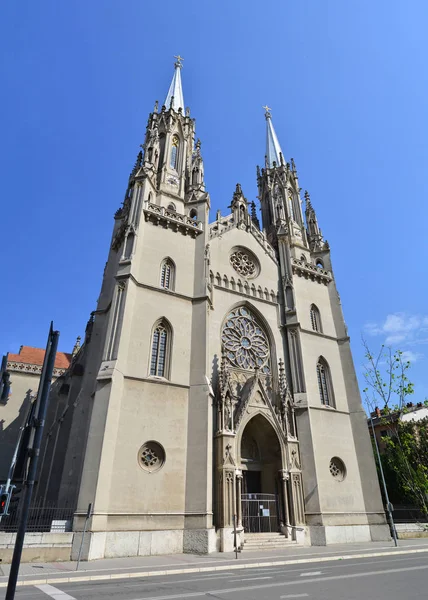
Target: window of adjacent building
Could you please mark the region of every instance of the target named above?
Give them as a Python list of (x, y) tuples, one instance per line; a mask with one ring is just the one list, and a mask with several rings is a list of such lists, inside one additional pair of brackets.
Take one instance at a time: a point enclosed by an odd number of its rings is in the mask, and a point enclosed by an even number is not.
[(321, 357), (320, 357), (317, 364), (317, 377), (320, 396), (321, 403), (326, 406), (334, 407), (333, 389), (332, 386), (330, 372), (327, 362)]
[(310, 315), (311, 325), (313, 330), (318, 332), (322, 332), (322, 328), (320, 314), (319, 310), (315, 304), (312, 304), (310, 310)]
[(167, 363), (169, 357), (170, 331), (168, 326), (164, 321), (160, 321), (156, 326), (153, 332), (151, 354), (150, 375), (160, 377), (167, 377), (168, 366)]
[(172, 145), (170, 159), (170, 167), (176, 170), (177, 170), (178, 164), (178, 157), (179, 139), (177, 135), (172, 136)]
[(160, 286), (166, 289), (173, 290), (174, 286), (174, 266), (172, 261), (168, 257), (162, 261), (161, 267), (160, 280)]

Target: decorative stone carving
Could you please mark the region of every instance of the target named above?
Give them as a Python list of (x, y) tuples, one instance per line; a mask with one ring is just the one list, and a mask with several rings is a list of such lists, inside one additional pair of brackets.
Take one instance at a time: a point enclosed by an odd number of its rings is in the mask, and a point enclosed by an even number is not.
[(266, 335), (258, 324), (254, 316), (243, 306), (229, 313), (228, 317), (222, 331), (222, 341), (227, 362), (232, 366), (240, 369), (249, 370), (253, 370), (258, 367), (262, 373), (266, 374), (270, 373), (270, 363), (269, 345)]
[(248, 279), (254, 278), (258, 275), (259, 271), (259, 265), (257, 260), (255, 256), (248, 250), (241, 248), (236, 250), (231, 254), (230, 258), (230, 262), (233, 268), (242, 276)]
[(232, 446), (229, 444), (227, 444), (225, 451), (225, 456), (223, 462), (224, 465), (228, 465), (227, 464), (235, 466), (236, 464), (234, 459), (232, 455)]
[(329, 469), (331, 474), (335, 480), (340, 482), (344, 480), (346, 476), (346, 469), (345, 465), (341, 459), (337, 457), (333, 457), (330, 461)]
[(142, 446), (138, 452), (138, 460), (140, 465), (142, 469), (150, 473), (155, 472), (162, 468), (162, 467), (165, 462), (165, 452), (162, 446), (157, 442), (153, 441), (149, 441)]

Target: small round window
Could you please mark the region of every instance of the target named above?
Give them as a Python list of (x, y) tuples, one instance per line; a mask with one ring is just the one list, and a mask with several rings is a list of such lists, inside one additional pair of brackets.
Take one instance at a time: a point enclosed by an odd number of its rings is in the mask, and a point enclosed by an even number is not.
[(259, 274), (260, 270), (259, 262), (255, 256), (252, 252), (244, 248), (235, 248), (232, 252), (230, 256), (230, 262), (235, 271), (239, 273), (242, 276), (248, 279), (255, 278)]
[(158, 443), (154, 441), (148, 441), (139, 449), (138, 454), (138, 461), (141, 468), (147, 472), (152, 473), (157, 471), (162, 468), (165, 462), (165, 452), (162, 446)]
[(330, 461), (329, 469), (331, 474), (335, 480), (340, 482), (344, 480), (346, 476), (346, 469), (345, 465), (341, 459), (337, 457), (333, 457)]

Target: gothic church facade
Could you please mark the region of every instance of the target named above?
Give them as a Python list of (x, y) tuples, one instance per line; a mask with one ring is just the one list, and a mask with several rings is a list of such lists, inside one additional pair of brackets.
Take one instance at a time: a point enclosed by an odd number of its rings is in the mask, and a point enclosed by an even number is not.
[(131, 173), (123, 206), (118, 210), (98, 304), (89, 322), (85, 342), (72, 364), (66, 389), (74, 412), (55, 485), (56, 498), (76, 498), (75, 531), (81, 531), (88, 503), (93, 507), (84, 551), (87, 558), (156, 553), (230, 551), (234, 543), (234, 519), (238, 530), (238, 544), (244, 544), (246, 533), (278, 532), (285, 543), (323, 544), (389, 539), (372, 451), (352, 360), (349, 341), (334, 278), (328, 243), (324, 240), (308, 193), (303, 217), (296, 165), (285, 163), (268, 108), (266, 112), (267, 145), (264, 167), (256, 172), (262, 220), (260, 227), (254, 205), (250, 206), (238, 184), (233, 196), (229, 214), (209, 223), (210, 197), (205, 187), (201, 145), (195, 134), (195, 124), (184, 104), (181, 77), (181, 62), (179, 58), (165, 103), (150, 114), (143, 148)]

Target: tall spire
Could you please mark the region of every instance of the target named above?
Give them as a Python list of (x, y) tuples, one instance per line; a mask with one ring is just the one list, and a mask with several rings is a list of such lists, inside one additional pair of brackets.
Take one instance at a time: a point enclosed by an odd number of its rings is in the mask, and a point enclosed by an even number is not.
[(274, 161), (278, 167), (282, 162), (280, 154), (283, 154), (277, 137), (273, 125), (271, 115), (270, 113), (271, 109), (267, 105), (264, 106), (267, 129), (266, 130), (266, 153), (267, 167), (272, 169)]
[(180, 55), (173, 57), (177, 59), (175, 63), (175, 72), (164, 104), (167, 110), (171, 107), (171, 100), (173, 99), (172, 107), (176, 112), (180, 107), (184, 114), (184, 103), (182, 87), (181, 76), (181, 71), (183, 58)]

